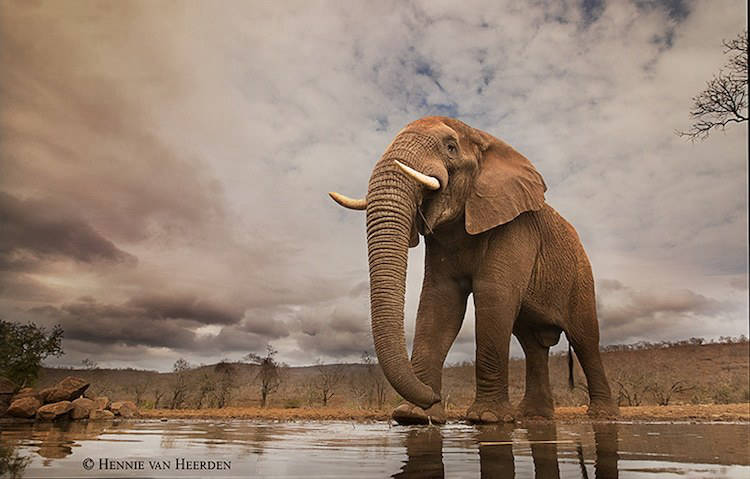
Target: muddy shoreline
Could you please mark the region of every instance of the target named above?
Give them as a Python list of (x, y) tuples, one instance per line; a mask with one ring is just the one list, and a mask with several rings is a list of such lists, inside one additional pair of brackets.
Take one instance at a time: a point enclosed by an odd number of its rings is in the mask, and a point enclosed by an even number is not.
[[(365, 422), (390, 420), (390, 410), (364, 410), (344, 408), (280, 408), (231, 407), (220, 409), (150, 409), (140, 410), (132, 420), (143, 419), (192, 419), (197, 420), (226, 419), (283, 421), (350, 421)], [(750, 402), (721, 405), (712, 404), (656, 406), (621, 407), (618, 422), (707, 422), (750, 423)], [(607, 420), (588, 418), (584, 405), (577, 407), (557, 407), (555, 413), (555, 421), (561, 423), (573, 423), (606, 422)], [(3, 417), (0, 421), (0, 425), (34, 423), (35, 419)], [(447, 412), (448, 422), (458, 422), (463, 420), (463, 410), (454, 409)], [(518, 422), (545, 422), (543, 418), (525, 418)], [(118, 417), (117, 421), (124, 420)]]
[[(163, 419), (256, 419), (286, 421), (299, 420), (343, 420), (366, 421), (386, 421), (390, 419), (390, 410), (364, 410), (341, 408), (305, 408), (283, 409), (279, 408), (231, 407), (222, 409), (185, 409), (181, 410), (161, 409), (141, 410), (139, 418)], [(718, 405), (713, 404), (693, 405), (654, 406), (622, 407), (619, 421), (678, 421), (701, 422), (750, 422), (750, 403)], [(557, 407), (555, 421), (568, 423), (573, 422), (590, 422), (591, 420), (586, 414), (586, 407)], [(448, 421), (459, 421), (463, 419), (463, 410), (455, 409), (447, 412)]]

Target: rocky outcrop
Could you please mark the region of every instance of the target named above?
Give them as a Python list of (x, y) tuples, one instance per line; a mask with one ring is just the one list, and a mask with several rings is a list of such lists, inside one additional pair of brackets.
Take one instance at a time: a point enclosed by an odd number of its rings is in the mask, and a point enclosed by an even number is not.
[(54, 386), (53, 390), (49, 392), (46, 398), (46, 402), (53, 403), (63, 401), (71, 401), (80, 397), (86, 390), (90, 384), (81, 378), (77, 377), (69, 376), (59, 382)]
[(16, 385), (0, 375), (0, 416), (4, 415), (19, 418), (36, 418), (40, 421), (50, 421), (65, 418), (74, 420), (89, 419), (111, 419), (117, 416), (124, 418), (130, 418), (137, 415), (137, 406), (131, 401), (121, 401), (111, 402), (107, 396), (100, 396), (93, 398), (83, 396), (90, 384), (81, 378), (71, 376), (67, 377), (53, 386), (37, 391), (31, 388), (24, 388), (16, 392)]
[(33, 390), (33, 388), (27, 387), (28, 388), (23, 388), (18, 391), (12, 398), (11, 402), (15, 402), (17, 400), (29, 397), (33, 397), (41, 402), (41, 399), (36, 391)]
[(49, 401), (50, 394), (54, 391), (55, 391), (55, 387), (53, 386), (54, 387), (50, 387), (42, 389), (38, 392), (38, 395), (40, 399), (43, 403), (48, 403), (53, 401)]
[(36, 418), (43, 421), (50, 421), (61, 418), (69, 413), (73, 408), (72, 401), (60, 401), (42, 406), (36, 411)]
[(92, 410), (96, 409), (96, 403), (90, 399), (85, 398), (81, 397), (72, 401), (73, 408), (70, 413), (71, 419), (76, 420), (81, 419), (88, 418)]
[(94, 401), (96, 405), (96, 409), (108, 409), (111, 403), (108, 397), (104, 396), (99, 396), (94, 399)]
[(21, 418), (33, 418), (38, 410), (42, 405), (40, 401), (34, 396), (27, 396), (15, 400), (11, 403), (6, 413), (11, 416)]
[(112, 419), (115, 417), (114, 413), (108, 410), (99, 409), (95, 409), (90, 411), (89, 420), (101, 420)]
[(137, 408), (135, 404), (131, 401), (116, 401), (111, 404), (110, 409), (116, 416), (120, 416), (124, 418), (129, 418), (134, 416), (137, 412)]

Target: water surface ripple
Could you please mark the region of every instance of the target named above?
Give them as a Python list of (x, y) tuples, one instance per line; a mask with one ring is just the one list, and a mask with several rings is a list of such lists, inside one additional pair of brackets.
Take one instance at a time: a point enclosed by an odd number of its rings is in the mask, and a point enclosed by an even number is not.
[(21, 477), (287, 477), (428, 478), (451, 477), (526, 477), (549, 478), (709, 477), (750, 478), (750, 424), (697, 424), (635, 423), (565, 424), (543, 423), (480, 427), (457, 423), (440, 427), (392, 426), (386, 423), (314, 422), (280, 422), (171, 420), (167, 422), (141, 420), (103, 423), (13, 424), (0, 425), (1, 460)]

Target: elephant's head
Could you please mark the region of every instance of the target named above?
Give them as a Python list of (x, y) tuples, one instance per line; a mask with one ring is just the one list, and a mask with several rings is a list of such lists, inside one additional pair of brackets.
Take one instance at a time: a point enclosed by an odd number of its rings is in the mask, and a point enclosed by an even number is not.
[(420, 381), (413, 372), (408, 358), (404, 334), (404, 301), (408, 247), (418, 245), (418, 232), (424, 235), (439, 234), (441, 227), (463, 220), (467, 234), (476, 235), (508, 222), (523, 212), (542, 208), (546, 187), (542, 178), (527, 159), (504, 142), (454, 119), (442, 117), (427, 117), (409, 124), (396, 137), (376, 164), (370, 178), (366, 200), (355, 200), (336, 193), (329, 194), (336, 202), (351, 209), (366, 210), (372, 330), (377, 357), (387, 378), (397, 392), (410, 402), (425, 408), (440, 401), (439, 393)]

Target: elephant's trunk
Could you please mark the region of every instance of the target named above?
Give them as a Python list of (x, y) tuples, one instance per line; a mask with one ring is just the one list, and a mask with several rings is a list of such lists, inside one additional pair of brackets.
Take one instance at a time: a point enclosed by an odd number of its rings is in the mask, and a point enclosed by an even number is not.
[[(376, 354), (386, 377), (394, 388), (403, 398), (425, 409), (440, 401), (439, 393), (419, 380), (415, 375), (408, 357), (404, 332), (404, 303), (409, 239), (415, 216), (417, 205), (421, 197), (421, 187), (400, 171), (393, 160), (406, 161), (413, 165), (416, 158), (413, 139), (397, 137), (391, 147), (376, 165), (369, 183), (367, 199), (367, 235), (369, 264), (372, 331)], [(411, 149), (404, 149), (407, 141)]]

